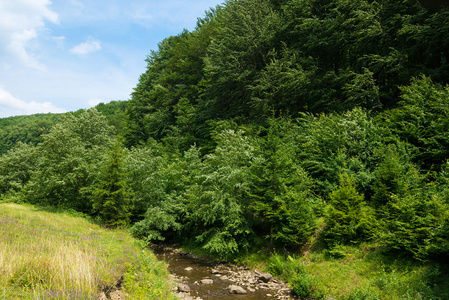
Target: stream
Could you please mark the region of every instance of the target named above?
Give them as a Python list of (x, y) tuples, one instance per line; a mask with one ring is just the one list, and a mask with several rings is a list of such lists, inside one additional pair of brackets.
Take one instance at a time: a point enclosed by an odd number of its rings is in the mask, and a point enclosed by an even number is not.
[[(179, 291), (178, 295), (180, 299), (224, 299), (229, 300), (233, 299), (244, 300), (279, 299), (293, 299), (289, 296), (290, 290), (287, 284), (281, 282), (273, 278), (269, 274), (247, 269), (243, 267), (221, 262), (209, 260), (192, 254), (187, 252), (167, 247), (162, 249), (152, 249), (159, 260), (163, 260), (169, 265), (168, 268), (172, 278), (177, 284), (179, 290), (186, 290), (185, 292)], [(246, 294), (231, 294), (230, 286), (234, 286), (231, 290), (243, 288)]]

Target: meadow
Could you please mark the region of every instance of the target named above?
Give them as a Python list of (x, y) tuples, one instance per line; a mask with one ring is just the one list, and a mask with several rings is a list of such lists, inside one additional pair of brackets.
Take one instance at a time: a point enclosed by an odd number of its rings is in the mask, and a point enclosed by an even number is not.
[(106, 229), (70, 212), (54, 212), (29, 205), (22, 205), (10, 203), (0, 203), (0, 294), (0, 299), (99, 299), (103, 292), (106, 296), (119, 288), (125, 297), (131, 299), (175, 299), (171, 292), (171, 286), (165, 264), (158, 261), (150, 251), (146, 250), (143, 244), (133, 239), (125, 229)]

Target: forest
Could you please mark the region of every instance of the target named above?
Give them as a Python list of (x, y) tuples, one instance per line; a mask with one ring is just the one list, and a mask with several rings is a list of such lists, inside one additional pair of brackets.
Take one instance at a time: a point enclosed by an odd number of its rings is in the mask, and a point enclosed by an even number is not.
[[(416, 264), (430, 264), (437, 269), (433, 279), (443, 276), (449, 255), (449, 8), (412, 0), (229, 0), (198, 18), (196, 29), (165, 38), (146, 58), (147, 68), (138, 80), (131, 99), (102, 104), (94, 108), (60, 115), (49, 114), (0, 119), (0, 195), (12, 201), (61, 207), (79, 211), (110, 227), (125, 226), (136, 237), (155, 243), (168, 242), (192, 246), (216, 258), (229, 259), (260, 251), (292, 258), (314, 248), (335, 260), (348, 247), (364, 245), (381, 252), (387, 260), (398, 256)], [(397, 299), (445, 299), (448, 292), (429, 285)], [(322, 299), (297, 278), (296, 292), (305, 299)], [(378, 299), (371, 291), (364, 296), (344, 299)]]

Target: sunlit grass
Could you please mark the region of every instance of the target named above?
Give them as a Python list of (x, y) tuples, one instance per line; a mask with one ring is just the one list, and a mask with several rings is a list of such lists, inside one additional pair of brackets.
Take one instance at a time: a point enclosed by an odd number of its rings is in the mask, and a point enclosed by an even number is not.
[(300, 254), (290, 254), (286, 253), (275, 255), (268, 255), (261, 252), (251, 254), (239, 259), (241, 263), (267, 271), (288, 282), (294, 287), (296, 281), (302, 277), (307, 277), (310, 287), (321, 292), (326, 297), (330, 297), (341, 300), (375, 300), (380, 299), (384, 300), (415, 299), (448, 299), (449, 288), (447, 284), (448, 272), (438, 267), (437, 263), (414, 261), (410, 259), (383, 252), (383, 248), (375, 243), (369, 243), (361, 245), (340, 246), (332, 252), (320, 249), (310, 249)]
[[(91, 223), (85, 219), (64, 213), (52, 213), (30, 206), (2, 203), (0, 207), (0, 275), (0, 299), (98, 299), (101, 292), (121, 288), (130, 299), (141, 299), (140, 295), (145, 295), (146, 299), (158, 299), (162, 294), (166, 298), (171, 298), (170, 285), (167, 280), (168, 274), (166, 268), (149, 252), (143, 252), (126, 230), (110, 230)], [(145, 279), (144, 284), (138, 281)]]

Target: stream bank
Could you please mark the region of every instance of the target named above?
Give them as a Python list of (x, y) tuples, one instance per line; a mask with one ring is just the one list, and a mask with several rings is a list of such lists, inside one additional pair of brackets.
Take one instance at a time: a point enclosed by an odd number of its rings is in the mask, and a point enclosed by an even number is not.
[(171, 278), (177, 283), (177, 290), (179, 298), (188, 300), (213, 299), (223, 299), (228, 300), (232, 299), (247, 300), (276, 299), (282, 300), (293, 299), (290, 295), (291, 291), (287, 284), (275, 279), (269, 274), (224, 262), (217, 261), (198, 256), (194, 254), (171, 247), (151, 247), (158, 259), (163, 260), (168, 263)]

